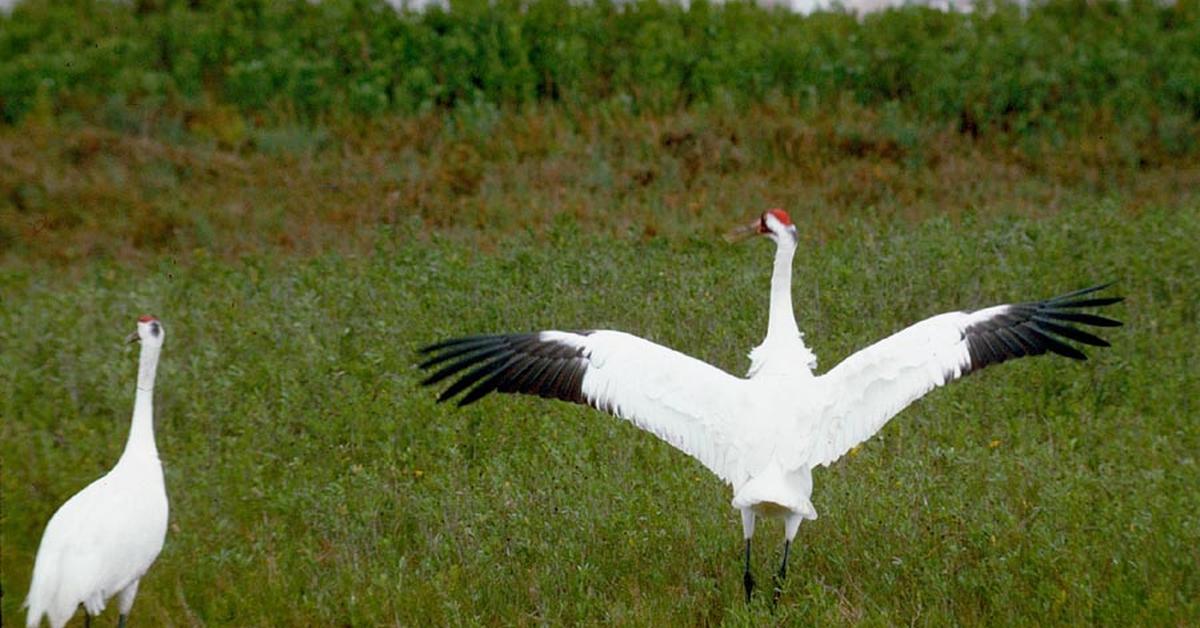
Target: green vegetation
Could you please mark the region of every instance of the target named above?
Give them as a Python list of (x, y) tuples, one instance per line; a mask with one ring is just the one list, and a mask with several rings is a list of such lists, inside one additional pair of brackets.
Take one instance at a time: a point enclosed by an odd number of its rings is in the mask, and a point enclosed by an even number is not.
[[(135, 357), (120, 342), (140, 313), (160, 315), (168, 332), (158, 394), (158, 434), (173, 511), (166, 545), (132, 612), (135, 625), (502, 624), (1031, 624), (1183, 625), (1200, 616), (1200, 427), (1195, 409), (1200, 219), (1200, 10), (1195, 2), (1053, 2), (1022, 10), (1002, 3), (968, 16), (909, 7), (858, 19), (834, 12), (803, 17), (736, 4), (454, 2), (451, 10), (395, 14), (372, 2), (24, 2), (0, 24), (0, 614), (15, 624), (45, 520), (67, 497), (110, 468), (122, 448), (132, 404)], [(1052, 294), (1115, 277), (1130, 301), (1113, 312), (1127, 322), (1088, 363), (1029, 359), (987, 370), (925, 398), (852, 455), (815, 475), (819, 520), (802, 525), (783, 602), (776, 614), (741, 602), (740, 528), (726, 489), (697, 463), (626, 424), (585, 409), (526, 398), (492, 398), (463, 411), (436, 405), (414, 368), (416, 346), (455, 334), (550, 327), (613, 327), (640, 334), (740, 373), (765, 327), (769, 247), (723, 245), (717, 234), (775, 205), (792, 212), (804, 239), (796, 264), (797, 317), (825, 367), (895, 329), (942, 310)], [(781, 528), (763, 524), (754, 560), (762, 583), (777, 563)]]
[(545, 233), (563, 219), (578, 221), (587, 231), (619, 237), (715, 237), (733, 221), (777, 205), (804, 217), (808, 230), (823, 239), (844, 232), (848, 220), (902, 217), (916, 220), (967, 213), (1049, 216), (1068, 208), (1111, 202), (1135, 213), (1153, 208), (1195, 207), (1200, 201), (1200, 155), (1156, 164), (1129, 164), (1109, 142), (1085, 138), (1058, 151), (1046, 148), (1030, 156), (987, 141), (914, 124), (890, 110), (848, 107), (804, 115), (762, 107), (746, 111), (685, 111), (670, 115), (574, 115), (555, 109), (498, 115), (482, 123), (464, 113), (388, 119), (322, 131), (297, 127), (254, 131), (266, 147), (238, 149), (120, 133), (89, 126), (75, 128), (29, 123), (0, 131), (0, 260), (45, 262), (75, 273), (94, 260), (113, 259), (152, 263), (166, 256), (181, 263), (196, 255), (233, 259), (249, 253), (355, 252), (372, 249), (380, 230), (415, 221), (468, 244), (494, 250), (497, 236), (518, 233)]
[[(96, 263), (76, 280), (33, 269), (5, 272), (0, 323), (0, 449), (3, 453), (3, 613), (15, 621), (40, 531), (57, 505), (116, 460), (126, 434), (136, 359), (120, 342), (142, 311), (160, 314), (169, 333), (159, 380), (157, 430), (173, 507), (166, 549), (145, 581), (132, 619), (141, 625), (254, 625), (596, 622), (761, 624), (772, 620), (764, 604), (745, 609), (741, 597), (740, 528), (726, 489), (698, 464), (629, 425), (580, 407), (525, 398), (492, 398), (465, 410), (433, 404), (434, 391), (418, 387), (414, 348), (433, 339), (474, 331), (599, 326), (627, 329), (738, 371), (763, 332), (770, 252), (765, 243), (730, 246), (709, 237), (632, 239), (596, 236), (571, 219), (541, 235), (505, 235), (482, 253), (405, 221), (365, 254), (157, 263), (136, 272), (115, 263)], [(947, 309), (1051, 293), (1114, 277), (1130, 300), (1112, 312), (1127, 323), (1085, 364), (1047, 358), (1002, 365), (937, 391), (891, 423), (856, 453), (817, 473), (814, 500), (822, 518), (802, 525), (791, 578), (775, 620), (814, 623), (1085, 623), (1155, 625), (1183, 624), (1200, 613), (1200, 532), (1194, 368), (1200, 341), (1194, 285), (1200, 269), (1193, 247), (1200, 210), (1131, 212), (1105, 206), (1069, 210), (1041, 219), (966, 214), (955, 220), (854, 219), (824, 242), (806, 232), (796, 267), (798, 318), (825, 367), (904, 324)], [(776, 563), (782, 531), (777, 522), (761, 528), (755, 569), (765, 578)]]
[(567, 0), (458, 0), (422, 13), (395, 12), (381, 0), (158, 2), (25, 2), (0, 23), (0, 117), (10, 124), (36, 112), (75, 115), (134, 130), (147, 121), (161, 132), (213, 124), (205, 118), (241, 115), (252, 123), (306, 122), (462, 107), (487, 110), (553, 102), (584, 110), (615, 108), (659, 113), (687, 106), (741, 106), (766, 102), (806, 110), (843, 106), (846, 101), (869, 107), (891, 106), (926, 123), (955, 124), (963, 133), (1061, 141), (1085, 133), (1120, 134), (1133, 152), (1176, 157), (1196, 152), (1200, 101), (1200, 6), (1193, 0), (1172, 3), (1058, 0), (1024, 9), (1003, 1), (966, 15), (913, 7), (857, 18), (844, 12), (802, 16), (743, 3), (693, 2), (690, 10), (661, 1), (572, 3)]
[(152, 261), (165, 253), (180, 261), (198, 251), (226, 258), (263, 250), (312, 252), (370, 248), (377, 227), (419, 217), (425, 224), (465, 235), (544, 231), (562, 211), (611, 235), (711, 233), (725, 225), (732, 207), (742, 214), (773, 204), (813, 213), (822, 234), (863, 212), (920, 218), (965, 210), (1040, 215), (1103, 200), (1131, 208), (1188, 204), (1200, 188), (1200, 28), (1197, 4), (1053, 2), (1024, 10), (1003, 3), (968, 16), (908, 7), (857, 19), (832, 12), (803, 17), (742, 4), (678, 6), (655, 3), (453, 3), (451, 10), (396, 14), (372, 3), (322, 2), (24, 2), (0, 23), (0, 259), (35, 259), (68, 266), (94, 258)]

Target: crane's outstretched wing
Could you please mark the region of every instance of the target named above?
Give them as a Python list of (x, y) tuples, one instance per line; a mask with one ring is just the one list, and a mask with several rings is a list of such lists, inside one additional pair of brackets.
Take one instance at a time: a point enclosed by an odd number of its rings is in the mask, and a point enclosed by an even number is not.
[(979, 369), (1014, 358), (1039, 355), (1049, 352), (1084, 361), (1087, 356), (1065, 340), (1101, 347), (1109, 346), (1109, 342), (1078, 328), (1074, 324), (1107, 327), (1121, 326), (1122, 322), (1076, 310), (1081, 308), (1105, 306), (1122, 301), (1123, 297), (1084, 297), (1112, 285), (1107, 284), (1084, 289), (1044, 301), (996, 306), (972, 312), (952, 312), (926, 319), (854, 354), (819, 378), (827, 394), (825, 407), (805, 445), (811, 448), (801, 454), (810, 467), (832, 463), (854, 446), (876, 433), (889, 419), (929, 391)]
[(744, 481), (745, 472), (738, 451), (738, 436), (732, 420), (745, 394), (745, 381), (699, 360), (641, 338), (621, 332), (601, 330), (581, 332), (543, 331), (535, 333), (479, 336), (448, 340), (420, 350), (431, 356), (418, 366), (425, 369), (440, 367), (421, 383), (431, 385), (471, 368), (438, 397), (439, 403), (467, 391), (457, 404), (464, 406), (492, 392), (531, 394), (588, 405), (627, 420), (701, 461), (705, 466), (728, 483)]

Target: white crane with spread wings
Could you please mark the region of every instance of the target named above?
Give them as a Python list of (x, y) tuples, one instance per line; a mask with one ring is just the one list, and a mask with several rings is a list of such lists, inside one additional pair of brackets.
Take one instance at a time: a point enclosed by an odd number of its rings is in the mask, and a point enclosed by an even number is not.
[(770, 237), (777, 245), (771, 284), (768, 328), (765, 340), (750, 353), (751, 365), (746, 378), (739, 378), (709, 364), (633, 335), (611, 330), (541, 332), (467, 337), (444, 341), (422, 349), (429, 356), (419, 367), (438, 369), (422, 382), (428, 386), (466, 371), (438, 397), (441, 402), (465, 392), (458, 405), (471, 403), (492, 392), (531, 394), (585, 404), (631, 422), (694, 457), (733, 488), (732, 505), (741, 512), (745, 543), (744, 588), (749, 601), (755, 584), (750, 571), (750, 542), (758, 515), (784, 517), (786, 535), (781, 566), (775, 578), (776, 598), (786, 573), (788, 552), (801, 521), (818, 516), (810, 500), (813, 467), (830, 464), (878, 431), (893, 416), (931, 390), (981, 368), (1013, 358), (1053, 353), (1081, 361), (1087, 357), (1065, 341), (1108, 347), (1108, 342), (1071, 324), (1113, 327), (1121, 322), (1078, 310), (1118, 303), (1122, 297), (1088, 296), (1108, 286), (1097, 286), (1050, 299), (941, 314), (918, 323), (856, 353), (825, 374), (815, 375), (816, 357), (804, 343), (792, 312), (791, 265), (797, 246), (796, 229), (786, 212), (773, 208), (741, 232)]

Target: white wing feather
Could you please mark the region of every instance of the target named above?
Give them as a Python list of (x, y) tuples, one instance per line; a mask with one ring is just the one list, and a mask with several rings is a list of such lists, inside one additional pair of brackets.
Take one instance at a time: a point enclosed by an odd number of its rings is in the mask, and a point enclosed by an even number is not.
[[(437, 399), (442, 402), (462, 394), (458, 405), (467, 405), (493, 392), (531, 394), (586, 404), (628, 420), (697, 459), (741, 494), (752, 474), (761, 479), (772, 468), (789, 472), (829, 464), (880, 430), (887, 421), (924, 394), (971, 371), (1019, 357), (1053, 353), (1081, 361), (1087, 356), (1066, 341), (1109, 347), (1109, 342), (1071, 324), (1105, 327), (1121, 326), (1121, 322), (1077, 310), (1120, 303), (1122, 297), (1082, 297), (1106, 288), (1104, 284), (1041, 301), (996, 306), (972, 312), (952, 312), (926, 319), (850, 356), (826, 374), (813, 379), (809, 366), (812, 356), (797, 336), (794, 345), (765, 343), (753, 353), (753, 377), (743, 380), (691, 357), (630, 334), (609, 330), (574, 333), (558, 331), (454, 338), (420, 349), (429, 356), (419, 367), (436, 370), (421, 383), (430, 386), (452, 376), (457, 378)], [(788, 368), (765, 369), (768, 357)]]
[(587, 364), (581, 389), (591, 405), (631, 422), (698, 460), (720, 478), (735, 485), (744, 481), (748, 475), (740, 453), (738, 436), (732, 427), (739, 408), (745, 408), (746, 381), (697, 359), (633, 335), (615, 331), (596, 331), (586, 335), (552, 331), (541, 333), (542, 339), (559, 342), (581, 348)]
[(824, 390), (826, 403), (816, 418), (803, 459), (812, 467), (831, 464), (856, 445), (870, 438), (893, 417), (918, 398), (964, 374), (970, 364), (970, 353), (963, 331), (975, 322), (987, 319), (1009, 306), (999, 306), (970, 313), (958, 312), (947, 313), (924, 320), (857, 352), (817, 379)]

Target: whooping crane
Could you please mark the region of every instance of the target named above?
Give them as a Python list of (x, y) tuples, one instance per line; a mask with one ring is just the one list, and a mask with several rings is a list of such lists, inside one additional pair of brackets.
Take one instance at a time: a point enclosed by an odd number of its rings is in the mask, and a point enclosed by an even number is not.
[(1121, 322), (1076, 310), (1118, 303), (1122, 297), (1086, 296), (1108, 286), (1096, 286), (1045, 300), (946, 313), (918, 323), (856, 353), (825, 374), (815, 375), (816, 357), (805, 344), (793, 316), (790, 269), (797, 246), (796, 228), (784, 211), (773, 208), (740, 232), (765, 235), (776, 243), (766, 339), (749, 354), (751, 364), (745, 380), (673, 350), (621, 331), (599, 330), (573, 332), (555, 331), (466, 337), (448, 340), (421, 349), (430, 356), (419, 367), (440, 367), (421, 383), (431, 385), (471, 368), (438, 397), (439, 403), (466, 391), (457, 405), (467, 405), (492, 392), (534, 394), (588, 405), (634, 423), (695, 458), (733, 488), (732, 506), (741, 512), (745, 544), (744, 589), (749, 602), (755, 583), (750, 570), (750, 544), (757, 516), (777, 516), (785, 519), (783, 558), (775, 579), (775, 599), (786, 576), (788, 552), (802, 520), (818, 516), (810, 500), (813, 467), (828, 465), (877, 432), (890, 418), (931, 390), (981, 368), (1013, 358), (1052, 353), (1083, 361), (1087, 357), (1063, 339), (1095, 346), (1110, 346), (1105, 340), (1070, 325), (1119, 326)]
[(27, 628), (35, 628), (46, 614), (53, 628), (64, 626), (82, 602), (85, 608), (85, 623), (103, 611), (110, 596), (118, 595), (119, 626), (123, 627), (136, 595), (139, 582), (163, 548), (168, 519), (168, 504), (161, 465), (155, 443), (153, 421), (153, 392), (157, 366), (165, 332), (161, 323), (153, 316), (142, 316), (128, 342), (141, 342), (136, 394), (129, 436), (123, 453), (112, 470), (67, 500), (49, 520), (37, 552), (28, 598)]

